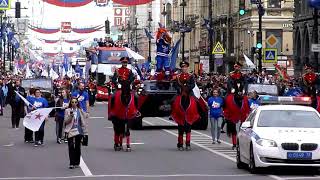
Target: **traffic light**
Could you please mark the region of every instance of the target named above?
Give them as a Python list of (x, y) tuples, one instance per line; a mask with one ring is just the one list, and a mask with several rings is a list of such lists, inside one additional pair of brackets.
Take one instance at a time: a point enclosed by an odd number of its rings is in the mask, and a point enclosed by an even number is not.
[(110, 21), (107, 19), (105, 22), (105, 30), (106, 34), (110, 34)]
[(15, 2), (15, 18), (21, 18), (21, 3), (19, 2)]
[(257, 32), (257, 39), (256, 48), (261, 49), (262, 49), (262, 32)]
[(245, 0), (239, 0), (239, 13), (242, 17), (246, 12), (245, 7)]

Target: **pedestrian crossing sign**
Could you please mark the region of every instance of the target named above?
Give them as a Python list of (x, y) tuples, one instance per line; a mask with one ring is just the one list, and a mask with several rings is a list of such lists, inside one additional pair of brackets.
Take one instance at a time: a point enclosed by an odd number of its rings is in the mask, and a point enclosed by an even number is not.
[(0, 10), (7, 10), (11, 8), (11, 0), (0, 0)]
[(276, 48), (265, 48), (264, 51), (264, 63), (273, 63), (277, 62), (278, 57), (277, 50)]
[(214, 48), (212, 54), (225, 54), (225, 51), (221, 43), (219, 42), (218, 41)]

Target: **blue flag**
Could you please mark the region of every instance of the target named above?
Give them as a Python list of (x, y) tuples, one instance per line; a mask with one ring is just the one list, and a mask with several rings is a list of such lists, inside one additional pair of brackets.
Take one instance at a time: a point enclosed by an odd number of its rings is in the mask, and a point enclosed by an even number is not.
[(176, 67), (176, 61), (178, 56), (180, 44), (181, 43), (181, 39), (179, 39), (176, 43), (173, 49), (171, 50), (169, 58), (170, 58), (170, 66), (171, 70), (174, 70)]
[(64, 56), (63, 66), (65, 69), (65, 71), (68, 71), (69, 67), (69, 59), (67, 55), (65, 53)]
[(144, 30), (145, 30), (146, 35), (148, 38), (149, 39), (154, 39), (153, 36), (152, 36), (150, 31), (145, 28)]

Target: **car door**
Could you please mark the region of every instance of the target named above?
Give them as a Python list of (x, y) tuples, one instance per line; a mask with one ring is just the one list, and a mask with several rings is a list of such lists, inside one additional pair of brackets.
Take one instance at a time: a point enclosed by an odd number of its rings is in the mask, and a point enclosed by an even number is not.
[(243, 156), (248, 159), (250, 154), (250, 147), (251, 139), (252, 129), (254, 123), (254, 119), (255, 119), (257, 112), (256, 114), (256, 110), (252, 112), (247, 119), (248, 122), (249, 120), (251, 127), (251, 128), (248, 128), (242, 129), (244, 135), (242, 139), (242, 143), (241, 141), (243, 147), (242, 148), (242, 156)]

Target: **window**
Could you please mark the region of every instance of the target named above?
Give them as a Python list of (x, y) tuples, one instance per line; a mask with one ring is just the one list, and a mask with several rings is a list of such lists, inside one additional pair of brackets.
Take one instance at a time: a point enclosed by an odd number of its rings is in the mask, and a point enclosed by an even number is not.
[(258, 127), (278, 127), (297, 128), (320, 128), (320, 119), (316, 112), (311, 111), (295, 110), (265, 110), (260, 112), (260, 114), (258, 122)]
[(268, 8), (281, 8), (281, 0), (268, 0)]
[(246, 121), (250, 121), (250, 125), (253, 126), (254, 124), (254, 122), (257, 112), (255, 109), (254, 111), (250, 113), (246, 120)]

